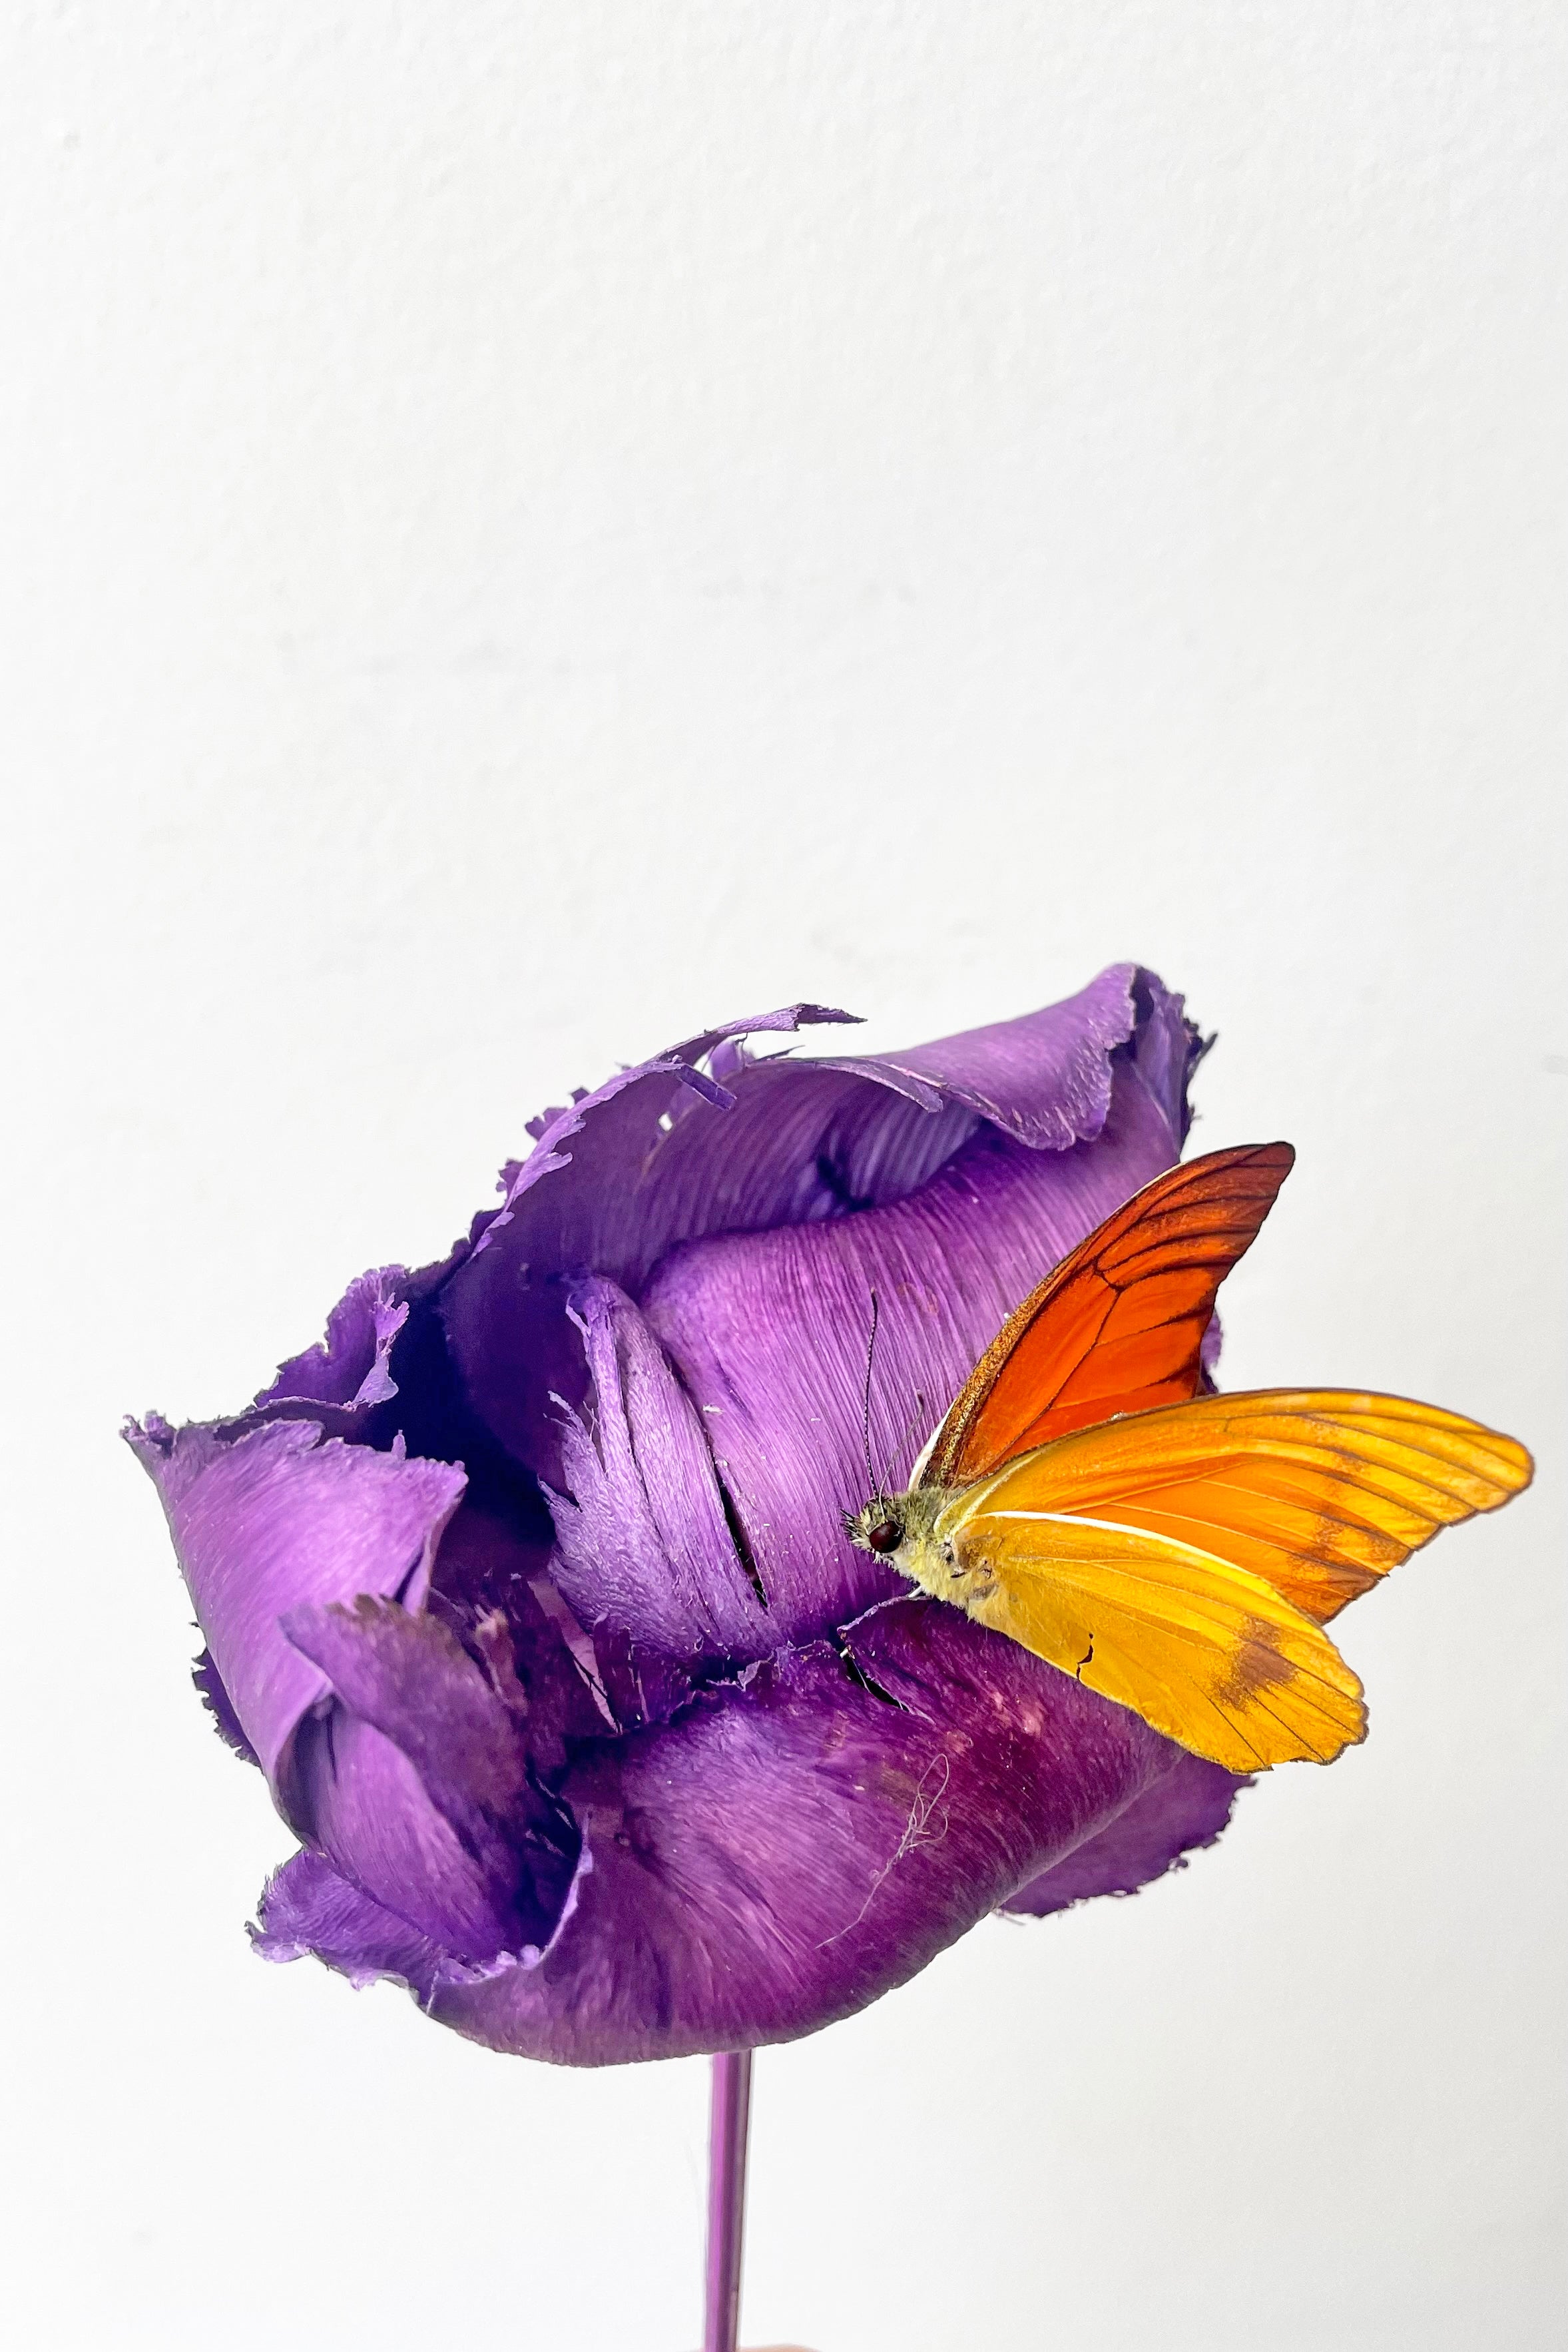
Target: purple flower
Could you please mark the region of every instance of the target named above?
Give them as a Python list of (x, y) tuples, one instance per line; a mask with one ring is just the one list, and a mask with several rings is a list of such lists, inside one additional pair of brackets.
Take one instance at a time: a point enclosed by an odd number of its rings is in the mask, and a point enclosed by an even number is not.
[(849, 2013), (904, 1980), (992, 1909), (1044, 1914), (1095, 1894), (1132, 1891), (1219, 1832), (1239, 1783), (1007, 1641), (909, 1589), (844, 1535), (841, 1515), (865, 1499), (862, 1402), (873, 1292), (880, 1309), (869, 1435), (878, 1474), (898, 1479), (1009, 1308), (1075, 1242), (1180, 1152), (1197, 1034), (1152, 973), (1118, 965), (1063, 1004), (905, 1053), (860, 1060), (752, 1053), (743, 1039), (846, 1017), (804, 1005), (697, 1036), (534, 1122), (535, 1150), (502, 1175), (503, 1200), (439, 1265), (363, 1276), (332, 1313), (326, 1335), (233, 1421), (174, 1430), (155, 1416), (128, 1433), (158, 1486), (207, 1646), (196, 1677), (225, 1736), (262, 1770), (302, 1848), (265, 1889), (257, 1948), (275, 1959), (311, 1952), (358, 1981), (395, 1977), (441, 2021), (497, 2048), (572, 2063), (616, 2062), (785, 2040)]

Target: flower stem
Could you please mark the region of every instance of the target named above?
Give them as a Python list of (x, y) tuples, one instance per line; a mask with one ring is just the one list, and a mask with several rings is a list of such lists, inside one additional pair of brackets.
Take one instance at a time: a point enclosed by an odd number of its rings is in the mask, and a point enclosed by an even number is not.
[(715, 2055), (712, 2061), (705, 2352), (737, 2352), (744, 2224), (747, 2154), (752, 2057), (749, 2051)]

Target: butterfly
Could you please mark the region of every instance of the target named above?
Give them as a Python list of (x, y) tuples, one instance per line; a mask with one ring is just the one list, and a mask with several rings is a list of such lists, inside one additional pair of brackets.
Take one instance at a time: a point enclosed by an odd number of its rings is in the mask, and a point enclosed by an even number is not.
[(984, 1353), (920, 1458), (904, 1494), (877, 1494), (845, 1524), (852, 1538), (925, 1591), (1136, 1714), (1185, 1748), (1241, 1774), (1304, 1758), (1326, 1763), (1366, 1735), (1362, 1685), (1322, 1627), (1441, 1528), (1499, 1507), (1529, 1483), (1533, 1465), (1521, 1444), (1461, 1415), (1398, 1397), (1320, 1389), (1200, 1394), (1202, 1346), (1220, 1283), (1254, 1240), (1295, 1158), (1291, 1145), (1277, 1143), (1218, 1151), (1166, 1171), (1106, 1220), (1021, 1303)]

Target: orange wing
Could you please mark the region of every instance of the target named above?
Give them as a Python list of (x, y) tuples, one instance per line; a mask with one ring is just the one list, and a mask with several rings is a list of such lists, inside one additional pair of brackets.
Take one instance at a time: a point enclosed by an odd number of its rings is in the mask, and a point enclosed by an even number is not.
[(924, 1486), (966, 1486), (1052, 1439), (1113, 1416), (1188, 1401), (1198, 1386), (1200, 1349), (1219, 1285), (1251, 1244), (1294, 1160), (1292, 1147), (1283, 1142), (1218, 1152), (1168, 1171), (1099, 1226), (1014, 1312), (978, 1363), (937, 1433), (919, 1483)]
[(1297, 1610), (1322, 1623), (1445, 1527), (1498, 1507), (1530, 1482), (1531, 1457), (1519, 1442), (1456, 1413), (1407, 1400), (1357, 1391), (1275, 1390), (1207, 1397), (1080, 1431), (1005, 1468), (943, 1516), (1048, 1515), (1114, 1527), (1195, 1550), (1260, 1578)]

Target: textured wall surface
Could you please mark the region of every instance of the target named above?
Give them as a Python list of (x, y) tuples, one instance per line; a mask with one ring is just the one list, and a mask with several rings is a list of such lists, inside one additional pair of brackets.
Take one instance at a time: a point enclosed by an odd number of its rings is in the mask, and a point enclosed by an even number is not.
[(1301, 1168), (1227, 1303), (1229, 1381), (1344, 1380), (1437, 1396), (1523, 1434), (1543, 1476), (1508, 1515), (1447, 1538), (1346, 1621), (1375, 1736), (1329, 1774), (1297, 1767), (1244, 1801), (1226, 1843), (1147, 1894), (1032, 1927), (990, 1923), (880, 2009), (760, 2063), (746, 2338), (841, 2352), (1545, 2352), (1559, 2323), (1564, 1007), (1563, 851), (1564, 13), (1548, 0), (695, 5), (12, 0), (0, 30), (7, 1022), (6, 2016), (19, 2060), (5, 2135), (1, 2293), (25, 2347), (679, 2352), (695, 2343), (704, 2075), (697, 2063), (578, 2077), (492, 2058), (424, 2025), (402, 1998), (251, 1960), (241, 1924), (288, 1838), (190, 1695), (188, 1618), (152, 1495), (112, 1434), (122, 1408), (204, 1415), (243, 1400), (362, 1265), (442, 1251), (541, 1105), (702, 1023), (802, 994), (852, 1005), (890, 1045), (1045, 1002), (1126, 954), (1153, 962), (1221, 1035), (1199, 1084), (1202, 1144), (1291, 1135)]

